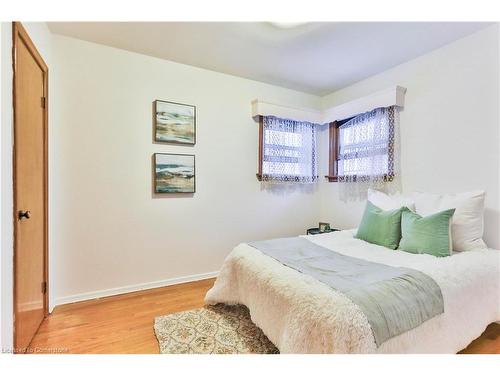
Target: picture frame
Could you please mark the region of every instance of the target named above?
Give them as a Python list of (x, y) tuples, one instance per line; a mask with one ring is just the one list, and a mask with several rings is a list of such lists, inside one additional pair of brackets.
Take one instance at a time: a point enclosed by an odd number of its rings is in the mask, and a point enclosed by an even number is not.
[(321, 233), (325, 232), (330, 231), (330, 224), (325, 222), (319, 222), (318, 228)]
[(196, 145), (196, 106), (187, 104), (161, 100), (154, 100), (153, 127), (153, 138), (155, 142), (160, 143), (173, 144)]
[(159, 153), (153, 154), (154, 186), (154, 192), (157, 194), (180, 193), (195, 193), (196, 189), (195, 155), (191, 154)]

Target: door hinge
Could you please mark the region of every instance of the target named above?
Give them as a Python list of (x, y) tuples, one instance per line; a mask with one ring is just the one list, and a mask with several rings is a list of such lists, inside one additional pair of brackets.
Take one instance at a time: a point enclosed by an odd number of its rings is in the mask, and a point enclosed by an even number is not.
[(42, 282), (41, 286), (42, 294), (46, 294), (47, 290), (47, 282), (43, 281), (45, 282)]
[(41, 107), (44, 108), (46, 107), (46, 97), (41, 97)]

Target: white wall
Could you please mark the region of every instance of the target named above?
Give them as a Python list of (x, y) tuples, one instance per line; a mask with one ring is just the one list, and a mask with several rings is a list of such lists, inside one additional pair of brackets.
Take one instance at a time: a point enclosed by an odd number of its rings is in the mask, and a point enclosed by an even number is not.
[[(57, 303), (113, 292), (113, 288), (132, 289), (148, 283), (159, 285), (172, 279), (201, 275), (219, 270), (225, 256), (240, 242), (254, 239), (303, 234), (306, 228), (316, 225), (319, 202), (313, 190), (263, 190), (256, 178), (258, 154), (258, 126), (251, 118), (251, 100), (257, 98), (299, 107), (319, 108), (320, 101), (318, 97), (235, 77), (61, 36), (54, 36), (52, 61), (50, 145), (51, 153), (51, 256), (57, 263), (50, 272), (54, 278), (51, 292), (57, 296)], [(156, 98), (197, 105), (197, 143), (194, 147), (152, 144), (152, 103)], [(196, 154), (196, 192), (193, 196), (171, 195), (152, 195), (152, 155), (155, 151)]]
[[(3, 139), (2, 132), (4, 121), (3, 122), (4, 112), (4, 104), (3, 100), (4, 96), (4, 88), (3, 86), (4, 76), (3, 72), (4, 68), (4, 58), (3, 49), (5, 41), (3, 40), (4, 32), (3, 24), (0, 22), (0, 163), (3, 158), (3, 152), (4, 148), (2, 144)], [(5, 282), (3, 280), (4, 274), (3, 268), (4, 264), (3, 255), (3, 251), (0, 251), (0, 348), (2, 348), (4, 343), (4, 332), (3, 328), (5, 323), (11, 323), (5, 317), (4, 306), (3, 308), (4, 299), (3, 295)], [(2, 235), (4, 231), (3, 198), (3, 193), (4, 189), (3, 184), (3, 165), (0, 164), (0, 234), (0, 249), (3, 249), (3, 244), (4, 240)]]
[[(494, 25), (481, 31), (382, 73), (359, 82), (322, 98), (323, 107), (340, 104), (397, 84), (407, 87), (405, 108), (401, 116), (403, 191), (457, 192), (483, 188), (487, 192), (485, 216), (485, 240), (490, 247), (500, 248), (499, 229), (500, 224), (499, 199), (499, 26)], [(364, 206), (362, 202), (344, 203), (338, 199), (338, 183), (321, 182), (321, 219), (343, 228), (354, 227), (358, 225)], [(321, 147), (326, 151), (328, 136), (327, 131), (323, 129)], [(324, 173), (327, 166), (323, 163)]]
[[(12, 348), (13, 342), (13, 227), (12, 218), (13, 200), (12, 177), (12, 147), (13, 135), (12, 88), (12, 22), (2, 22), (0, 26), (0, 59), (1, 63), (0, 72), (1, 91), (0, 98), (1, 109), (0, 116), (1, 131), (0, 136), (1, 169), (0, 206), (1, 210), (0, 225), (1, 252), (0, 261), (1, 288), (0, 343), (0, 348)], [(39, 52), (50, 68), (51, 34), (45, 23), (23, 23), (26, 30), (37, 47)]]

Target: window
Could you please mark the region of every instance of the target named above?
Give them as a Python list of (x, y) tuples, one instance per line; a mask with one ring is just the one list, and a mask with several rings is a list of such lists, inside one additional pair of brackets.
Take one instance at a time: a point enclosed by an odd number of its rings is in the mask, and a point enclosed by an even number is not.
[(386, 108), (381, 108), (344, 120), (331, 123), (329, 131), (330, 153), (328, 181), (347, 182), (392, 181), (395, 174), (395, 114), (396, 110), (393, 106)]
[(257, 177), (260, 181), (279, 182), (286, 182), (309, 183), (317, 181), (316, 141), (316, 132), (315, 125), (311, 123), (278, 118), (273, 116), (260, 116), (259, 123), (259, 170)]

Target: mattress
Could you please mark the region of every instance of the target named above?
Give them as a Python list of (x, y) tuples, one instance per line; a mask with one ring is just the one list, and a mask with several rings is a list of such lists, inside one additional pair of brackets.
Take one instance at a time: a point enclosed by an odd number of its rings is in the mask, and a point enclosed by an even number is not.
[(424, 254), (414, 254), (392, 250), (355, 239), (352, 231), (341, 231), (312, 236), (302, 236), (309, 241), (341, 254), (395, 267), (404, 267), (420, 271), (431, 277), (441, 287), (444, 303), (444, 313), (430, 319), (413, 329), (391, 338), (378, 347), (367, 319), (358, 306), (342, 293), (311, 277), (288, 267), (247, 244), (240, 244), (229, 254), (213, 287), (207, 294), (205, 299), (207, 303), (244, 304), (249, 308), (252, 320), (283, 353), (455, 353), (464, 348), (484, 331), (488, 324), (500, 320), (500, 251), (488, 249), (458, 253), (449, 257), (439, 258)]

